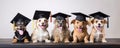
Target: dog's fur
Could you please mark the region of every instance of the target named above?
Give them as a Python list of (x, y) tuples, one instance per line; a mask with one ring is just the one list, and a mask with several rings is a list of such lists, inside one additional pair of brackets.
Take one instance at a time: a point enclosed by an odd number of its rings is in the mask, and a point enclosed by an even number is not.
[(14, 23), (15, 35), (13, 38), (13, 41), (11, 42), (15, 43), (20, 42), (21, 43), (22, 42), (26, 43), (30, 42), (31, 38), (26, 30), (25, 23), (25, 22), (19, 20), (17, 23)]
[(57, 18), (54, 22), (55, 25), (53, 31), (53, 35), (54, 43), (62, 42), (67, 43), (69, 42), (70, 32), (68, 29), (67, 24), (66, 25), (67, 21), (65, 20), (57, 20)]
[(73, 36), (73, 43), (78, 43), (76, 42), (84, 41), (84, 43), (88, 43), (88, 38), (89, 36), (87, 30), (87, 25), (91, 24), (87, 21), (79, 21), (75, 19), (71, 21), (71, 25), (72, 23), (74, 25)]
[(47, 29), (48, 25), (48, 20), (45, 18), (38, 18), (40, 19), (36, 20), (36, 25), (35, 29), (32, 34), (32, 39), (33, 43), (35, 43), (39, 41), (40, 42), (44, 41), (48, 43), (48, 42), (52, 42), (49, 40), (50, 35), (49, 37), (49, 33)]
[(90, 42), (93, 43), (94, 43), (94, 38), (96, 42), (107, 42), (105, 38), (105, 32), (104, 25), (108, 22), (104, 19), (101, 20), (97, 19), (92, 19), (91, 22), (93, 25), (92, 30), (90, 36)]

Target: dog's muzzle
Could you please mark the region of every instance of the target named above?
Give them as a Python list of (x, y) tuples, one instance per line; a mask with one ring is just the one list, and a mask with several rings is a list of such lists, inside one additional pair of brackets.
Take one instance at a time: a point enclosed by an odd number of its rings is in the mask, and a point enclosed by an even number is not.
[(38, 25), (43, 29), (44, 27), (45, 29), (47, 25), (41, 24), (43, 25)]
[(103, 27), (104, 26), (99, 25), (95, 27), (97, 28), (97, 30), (101, 31)]
[(81, 27), (78, 27), (78, 31), (81, 32), (82, 32), (83, 26), (79, 26)]

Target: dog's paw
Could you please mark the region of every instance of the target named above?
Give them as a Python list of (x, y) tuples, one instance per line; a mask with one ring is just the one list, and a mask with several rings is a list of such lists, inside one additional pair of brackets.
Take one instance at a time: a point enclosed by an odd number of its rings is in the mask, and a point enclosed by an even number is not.
[(12, 42), (13, 43), (17, 43), (17, 39), (13, 39)]
[(28, 43), (29, 42), (27, 38), (26, 40), (25, 38), (24, 43)]
[(36, 43), (37, 43), (37, 40), (34, 40), (31, 42)]
[(44, 41), (47, 43), (48, 43), (52, 42), (49, 40)]
[(84, 41), (84, 43), (89, 43), (89, 41)]
[(102, 43), (106, 43), (107, 41), (106, 40), (102, 40)]
[(69, 43), (71, 41), (65, 41), (65, 43)]
[(90, 43), (95, 43), (92, 41), (90, 41)]
[(72, 43), (77, 43), (77, 41), (72, 41)]
[(58, 41), (53, 41), (53, 43), (58, 43)]

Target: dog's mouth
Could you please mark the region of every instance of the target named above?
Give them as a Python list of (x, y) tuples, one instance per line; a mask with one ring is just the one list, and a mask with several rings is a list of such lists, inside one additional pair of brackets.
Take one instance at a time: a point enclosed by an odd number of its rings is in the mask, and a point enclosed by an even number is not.
[(58, 27), (61, 31), (63, 27), (62, 26), (58, 26)]
[(97, 30), (101, 31), (103, 27), (104, 26), (96, 26)]
[(39, 25), (42, 29), (46, 28), (47, 25)]
[(83, 26), (79, 26), (81, 27), (78, 27), (78, 31), (81, 32), (82, 32)]
[(16, 30), (18, 31), (20, 35), (23, 35), (24, 31), (22, 30)]

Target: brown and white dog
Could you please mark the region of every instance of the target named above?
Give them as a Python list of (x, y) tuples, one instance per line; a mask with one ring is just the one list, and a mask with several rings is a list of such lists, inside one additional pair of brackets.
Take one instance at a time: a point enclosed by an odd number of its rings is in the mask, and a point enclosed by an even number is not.
[(88, 43), (88, 38), (89, 36), (87, 30), (87, 25), (89, 25), (89, 22), (87, 21), (79, 21), (75, 19), (71, 21), (71, 25), (72, 23), (74, 25), (73, 36), (73, 43), (78, 43), (76, 42), (84, 41), (84, 43)]
[(70, 32), (68, 29), (67, 24), (66, 26), (67, 22), (66, 19), (60, 18), (56, 19), (55, 19), (54, 23), (55, 25), (53, 31), (53, 35), (54, 43), (63, 42), (68, 43), (69, 42)]
[(92, 30), (90, 36), (90, 42), (93, 43), (94, 41), (95, 38), (95, 41), (106, 42), (107, 42), (105, 38), (105, 32), (104, 25), (108, 22), (104, 19), (100, 20), (95, 18), (91, 20), (91, 22), (93, 25)]
[(70, 32), (67, 27), (66, 25), (66, 21), (64, 20), (55, 20), (54, 25), (55, 23), (55, 26), (53, 32), (54, 43), (63, 42), (68, 43), (69, 42)]
[(32, 39), (33, 43), (35, 43), (39, 41), (40, 42), (44, 41), (48, 43), (48, 42), (52, 42), (49, 40), (50, 35), (49, 37), (49, 33), (47, 29), (48, 25), (48, 20), (45, 18), (38, 18), (40, 19), (36, 20), (36, 25), (35, 29), (32, 34)]

